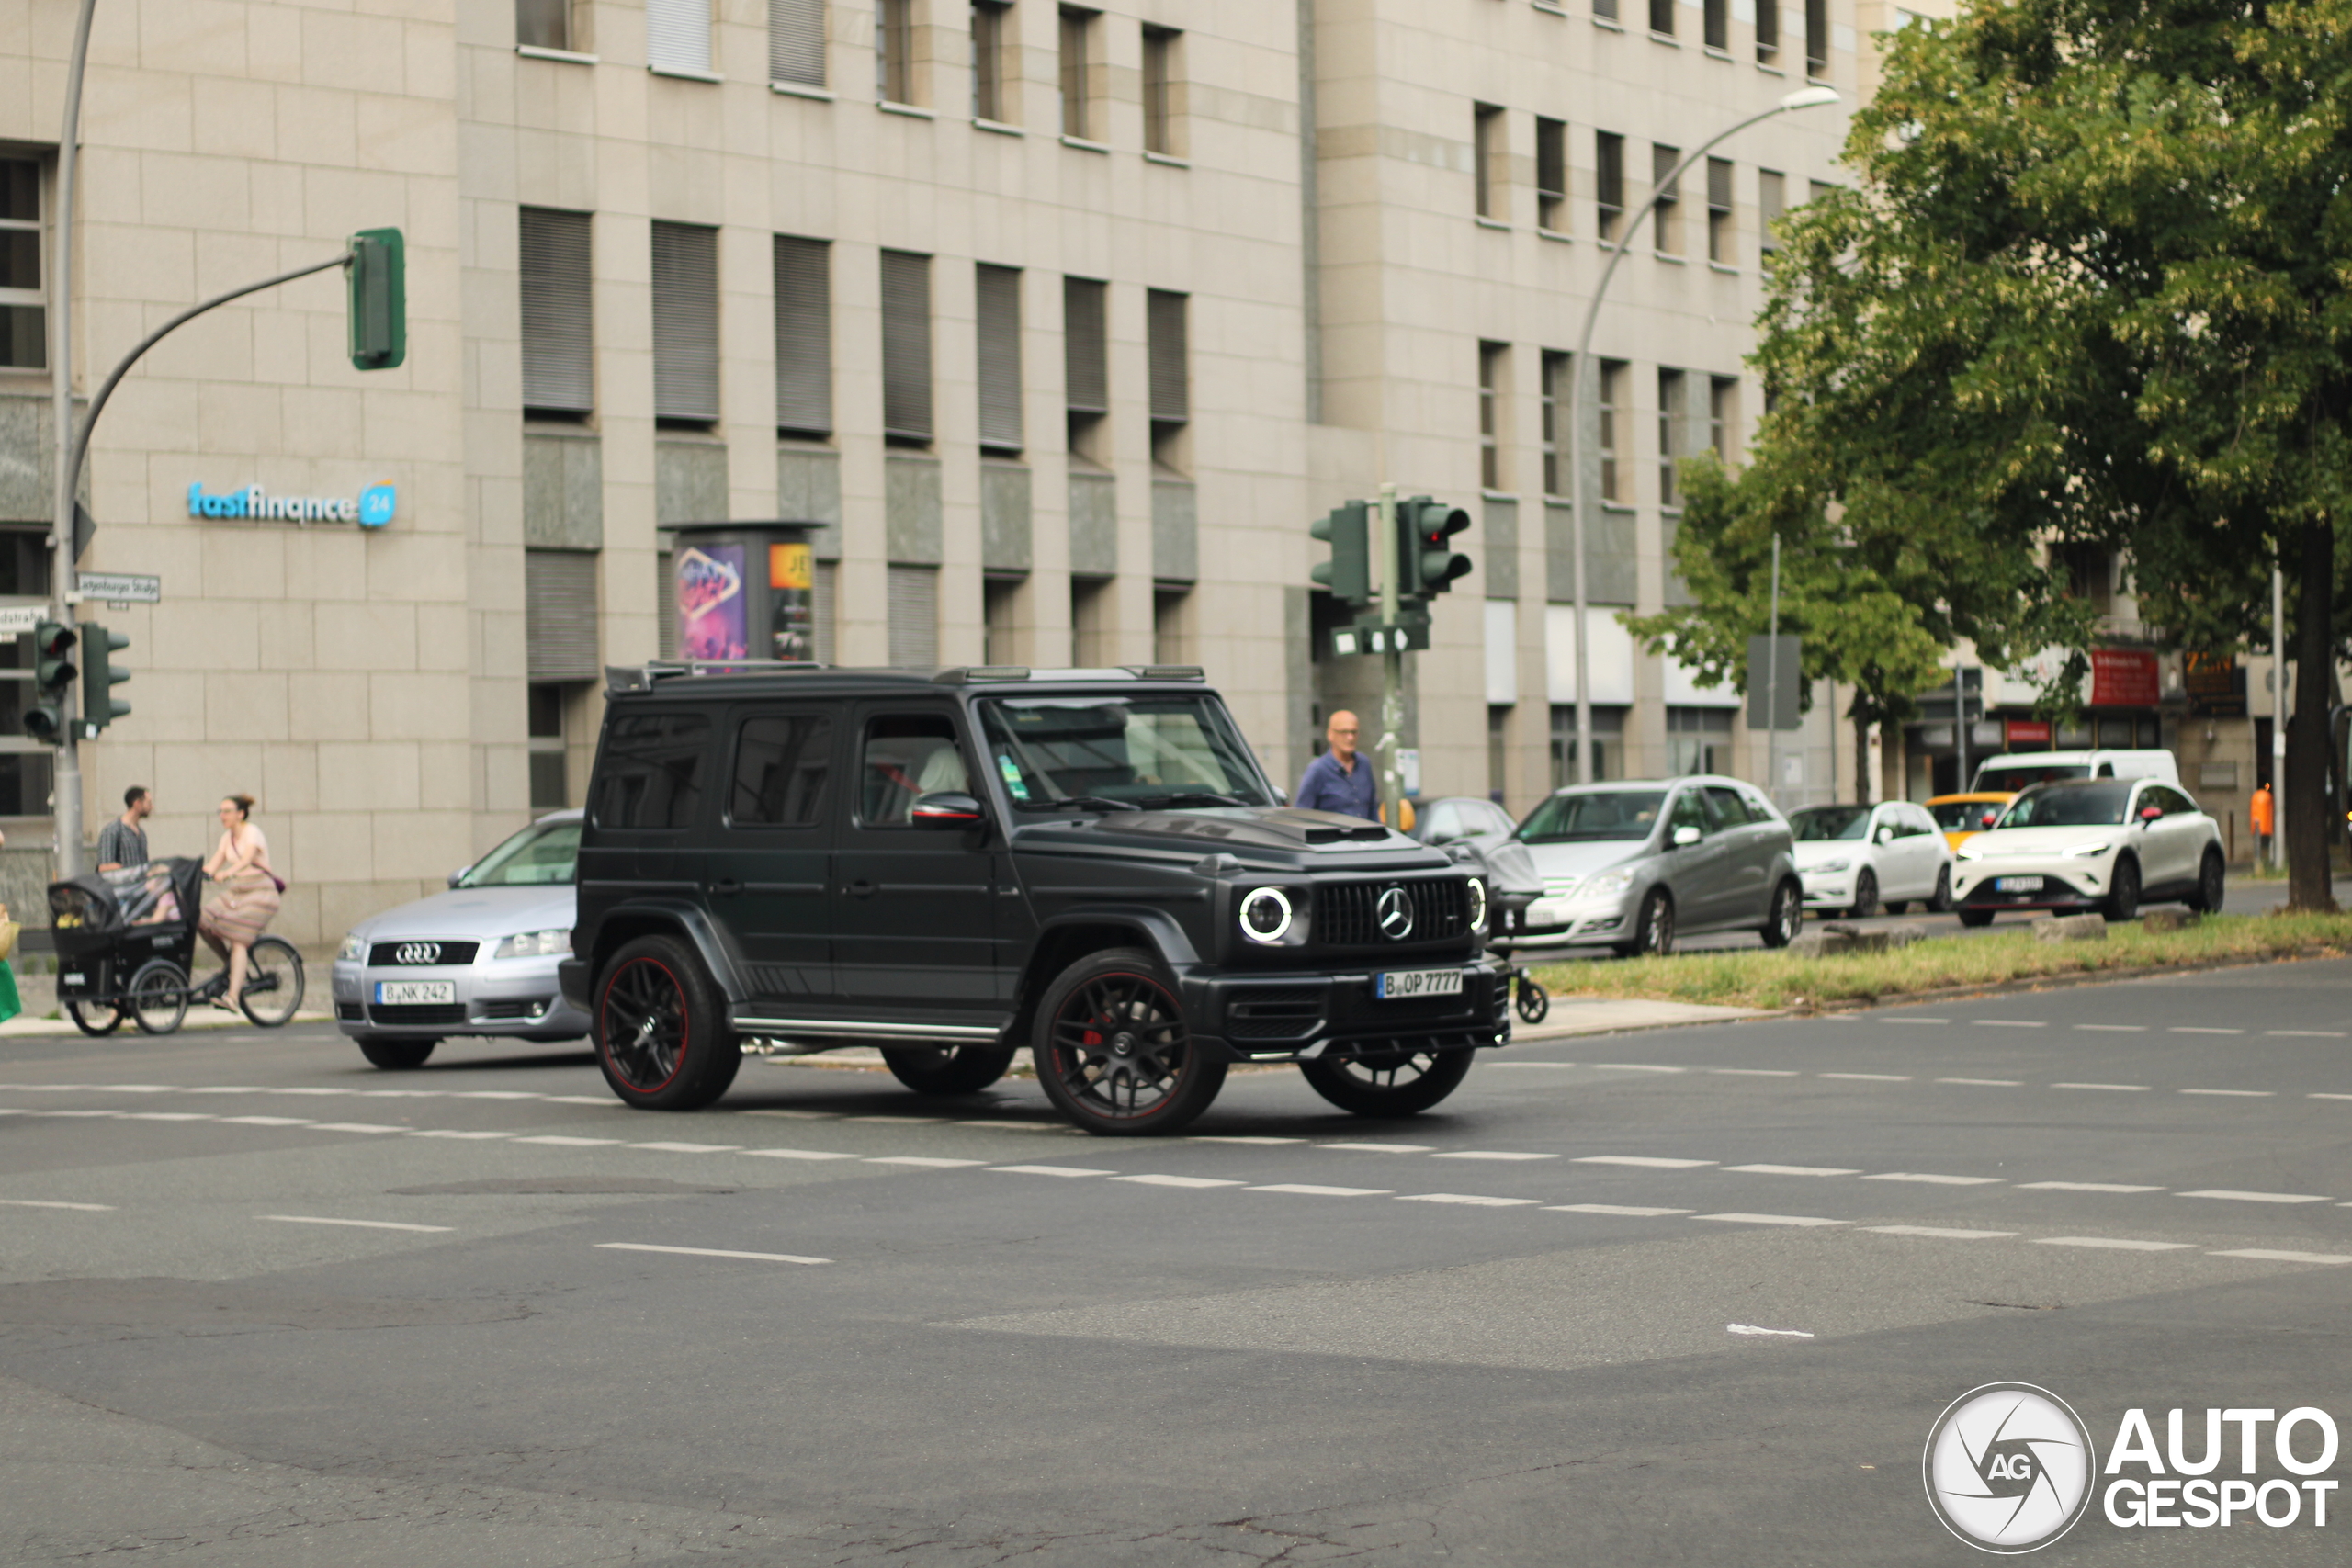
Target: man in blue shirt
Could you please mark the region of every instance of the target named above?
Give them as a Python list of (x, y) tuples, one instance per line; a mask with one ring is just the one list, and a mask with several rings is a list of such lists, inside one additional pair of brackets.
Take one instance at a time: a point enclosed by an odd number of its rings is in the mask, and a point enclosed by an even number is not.
[(1376, 786), (1372, 765), (1357, 750), (1359, 725), (1355, 715), (1342, 709), (1332, 714), (1327, 731), (1329, 750), (1310, 762), (1302, 777), (1294, 804), (1302, 808), (1320, 809), (1377, 822)]

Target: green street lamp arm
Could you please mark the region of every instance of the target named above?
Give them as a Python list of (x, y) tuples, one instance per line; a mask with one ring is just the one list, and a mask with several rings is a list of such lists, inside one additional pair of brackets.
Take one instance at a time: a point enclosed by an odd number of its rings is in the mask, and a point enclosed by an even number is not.
[(1583, 435), (1584, 385), (1592, 369), (1590, 344), (1607, 289), (1634, 235), (1668, 190), (1676, 187), (1683, 172), (1722, 142), (1761, 121), (1792, 110), (1836, 105), (1842, 100), (1833, 88), (1814, 85), (1786, 95), (1772, 107), (1735, 122), (1679, 159), (1627, 220), (1589, 301), (1572, 360), (1567, 402), (1575, 622), (1572, 634), (1575, 660), (1576, 783), (1591, 783), (1593, 760), (1587, 627), (1586, 521)]

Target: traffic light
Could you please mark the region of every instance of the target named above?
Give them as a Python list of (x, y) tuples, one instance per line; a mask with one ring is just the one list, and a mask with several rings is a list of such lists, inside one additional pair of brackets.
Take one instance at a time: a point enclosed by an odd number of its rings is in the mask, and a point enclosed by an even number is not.
[(356, 369), (369, 370), (398, 367), (405, 357), (404, 242), (400, 229), (387, 228), (361, 231), (350, 238), (351, 260), (347, 265), (349, 357)]
[(1473, 564), (1467, 556), (1453, 551), (1451, 538), (1471, 526), (1467, 512), (1422, 495), (1398, 504), (1398, 580), (1401, 597), (1428, 599), (1449, 591), (1453, 581), (1472, 571)]
[(130, 646), (128, 637), (93, 623), (84, 626), (84, 667), (82, 671), (83, 714), (88, 735), (95, 737), (95, 732), (132, 711), (130, 702), (109, 695), (109, 688), (130, 681), (131, 671), (114, 666), (111, 655)]
[(1312, 537), (1330, 543), (1330, 558), (1311, 568), (1312, 580), (1329, 589), (1336, 598), (1360, 610), (1372, 604), (1368, 503), (1359, 501), (1345, 503), (1311, 525)]
[(68, 719), (67, 693), (77, 673), (72, 656), (77, 635), (71, 626), (54, 622), (40, 622), (34, 629), (36, 701), (22, 715), (23, 728), (30, 738), (55, 742), (63, 733)]

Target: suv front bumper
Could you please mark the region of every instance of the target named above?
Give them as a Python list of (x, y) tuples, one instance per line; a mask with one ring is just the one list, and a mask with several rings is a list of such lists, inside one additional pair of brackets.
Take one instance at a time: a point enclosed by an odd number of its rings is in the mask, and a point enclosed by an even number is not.
[(1499, 958), (1483, 956), (1464, 963), (1396, 966), (1399, 968), (1459, 968), (1464, 981), (1459, 995), (1389, 999), (1374, 995), (1376, 969), (1270, 974), (1193, 969), (1177, 976), (1193, 1040), (1236, 1062), (1294, 1061), (1381, 1052), (1486, 1048), (1506, 1044), (1510, 1035), (1507, 966)]

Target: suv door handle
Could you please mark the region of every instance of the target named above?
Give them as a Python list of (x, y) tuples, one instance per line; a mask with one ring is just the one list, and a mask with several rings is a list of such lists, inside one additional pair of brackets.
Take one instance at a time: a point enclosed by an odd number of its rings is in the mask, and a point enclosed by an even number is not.
[(862, 898), (869, 897), (876, 890), (878, 885), (862, 880), (848, 883), (844, 889), (850, 896)]
[(743, 886), (741, 882), (734, 879), (718, 879), (708, 885), (708, 892), (715, 896), (732, 896), (741, 893)]

